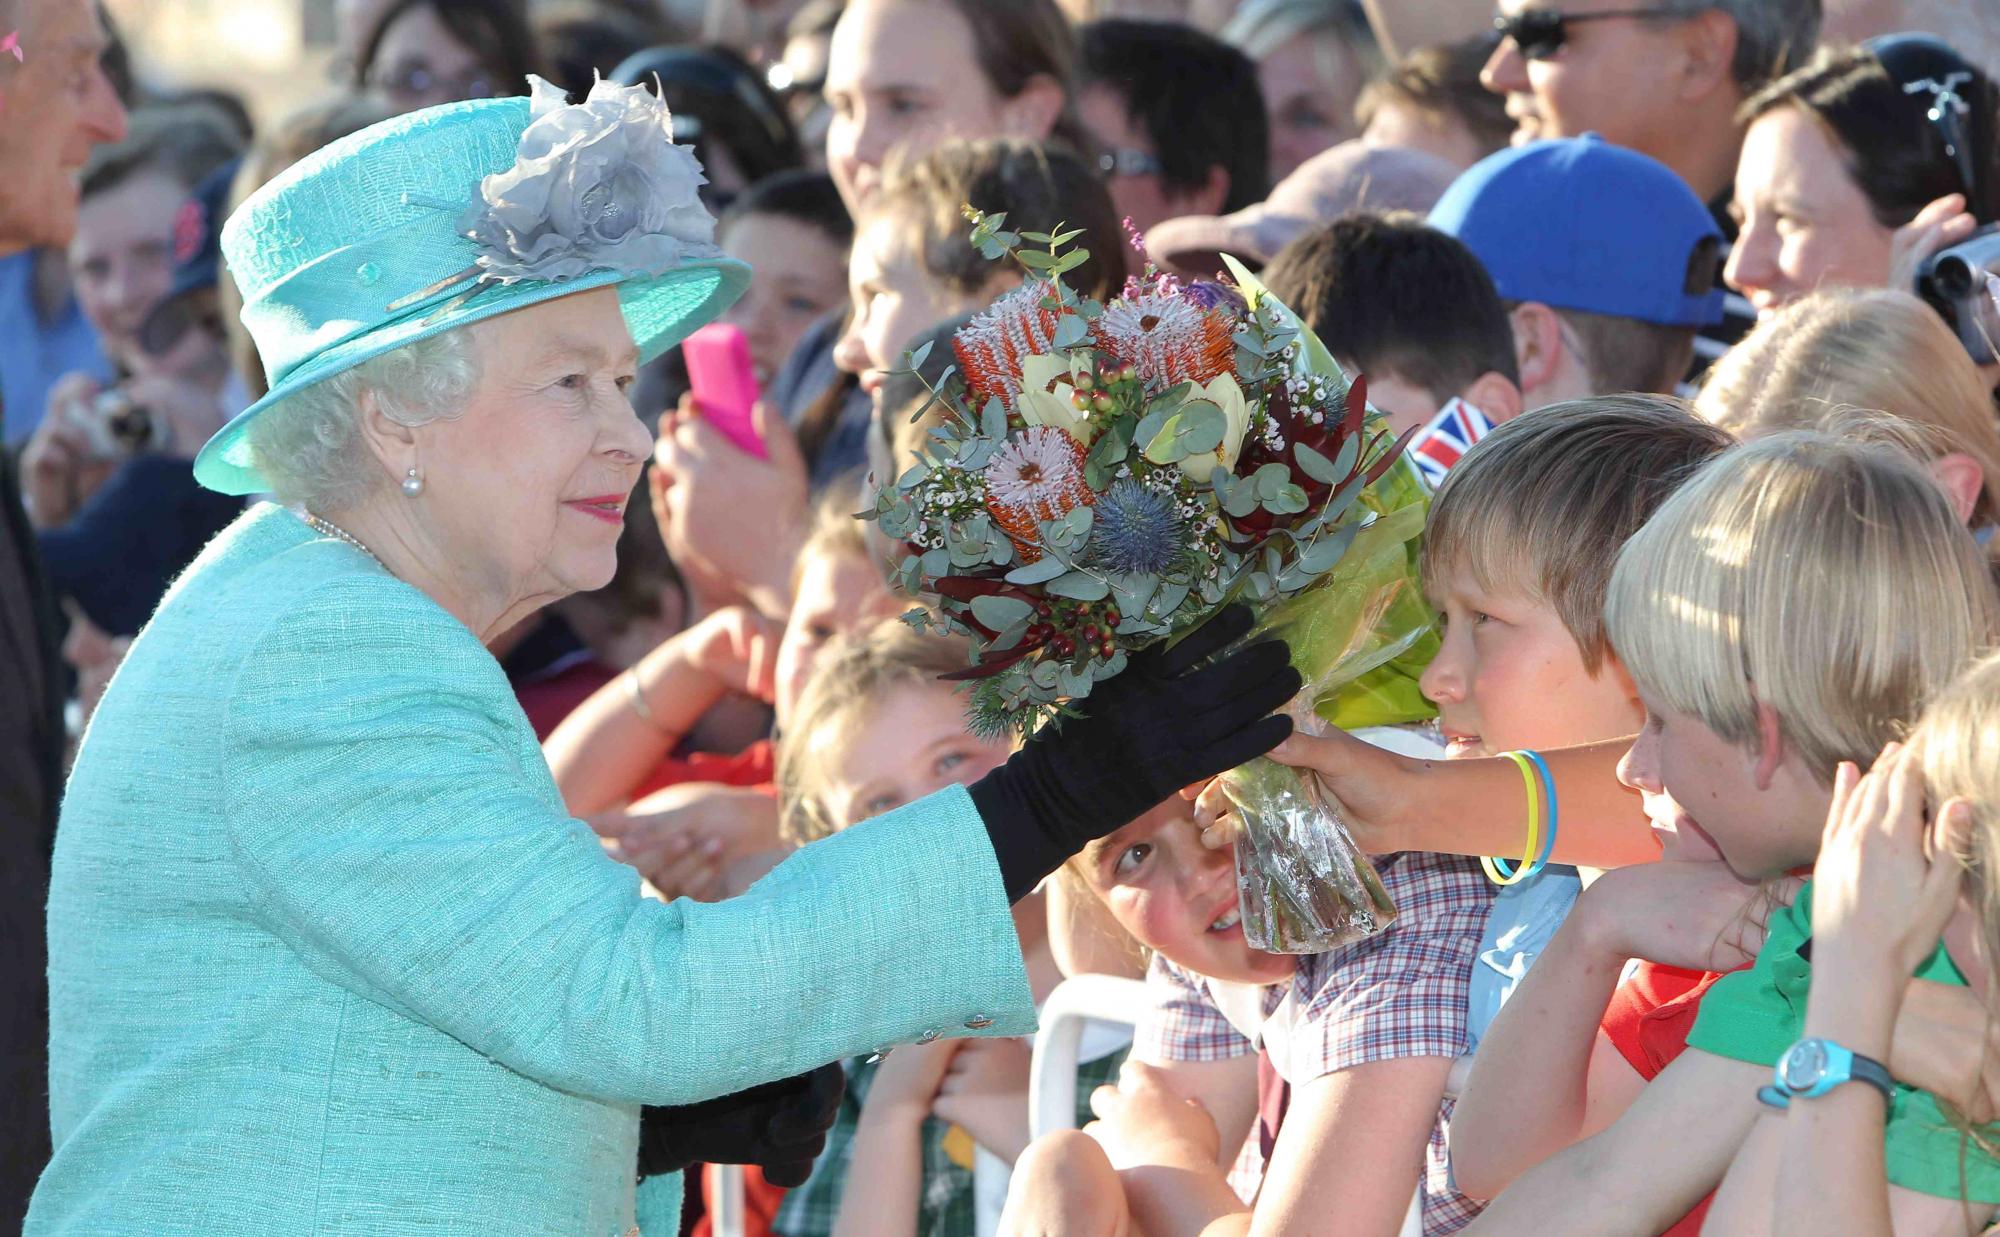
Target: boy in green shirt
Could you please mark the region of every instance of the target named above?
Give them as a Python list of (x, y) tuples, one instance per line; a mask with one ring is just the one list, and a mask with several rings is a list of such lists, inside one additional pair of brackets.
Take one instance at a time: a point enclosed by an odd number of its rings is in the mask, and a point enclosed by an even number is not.
[[(1839, 762), (1868, 763), (2000, 629), (2000, 613), (1981, 553), (1932, 480), (1915, 461), (1884, 447), (1795, 432), (1771, 437), (1721, 455), (1681, 489), (1625, 547), (1612, 582), (1606, 614), (1612, 642), (1636, 682), (1648, 719), (1627, 760), (1657, 779), (1688, 816), (1678, 827), (1706, 837), (1740, 878), (1760, 882), (1810, 865), (1817, 853)], [(1538, 1165), (1500, 1195), (1468, 1233), (1651, 1237), (1683, 1215), (1722, 1180), (1739, 1153), (1774, 1161), (1781, 1126), (1745, 1145), (1763, 1110), (1755, 1094), (1790, 1041), (1772, 1013), (1759, 1024), (1772, 1052), (1760, 1061), (1733, 1058), (1694, 1041), (1611, 1127)], [(1754, 1173), (1716, 1199), (1711, 1232), (1757, 1232), (1771, 1225), (1773, 1187), (1754, 1188)], [(1897, 1199), (1898, 1214), (1938, 1227), (1958, 1213), (1956, 1186), (1942, 1194), (1911, 1184)], [(1891, 1069), (1912, 1081), (1939, 1071), (1938, 1053), (1891, 1051)], [(1782, 941), (1734, 984), (1750, 989), (1777, 964)], [(1736, 1020), (1705, 1008), (1699, 1028)]]

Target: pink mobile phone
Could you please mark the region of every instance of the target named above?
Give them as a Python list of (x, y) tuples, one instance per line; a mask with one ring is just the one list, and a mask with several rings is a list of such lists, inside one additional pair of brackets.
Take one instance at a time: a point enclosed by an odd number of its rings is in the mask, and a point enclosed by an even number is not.
[(694, 332), (682, 343), (684, 357), (697, 410), (737, 446), (758, 458), (766, 458), (766, 449), (754, 426), (751, 409), (760, 395), (745, 334), (736, 326), (716, 322)]

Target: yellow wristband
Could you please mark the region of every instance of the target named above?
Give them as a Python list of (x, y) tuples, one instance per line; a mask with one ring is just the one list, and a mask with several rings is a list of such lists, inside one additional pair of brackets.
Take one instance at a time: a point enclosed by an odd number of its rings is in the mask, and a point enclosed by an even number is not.
[(1535, 771), (1528, 758), (1520, 752), (1511, 751), (1501, 754), (1514, 762), (1522, 774), (1527, 802), (1527, 828), (1523, 858), (1509, 871), (1503, 871), (1494, 858), (1481, 857), (1482, 869), (1496, 885), (1507, 886), (1518, 883), (1526, 877), (1538, 852), (1540, 825), (1540, 790)]

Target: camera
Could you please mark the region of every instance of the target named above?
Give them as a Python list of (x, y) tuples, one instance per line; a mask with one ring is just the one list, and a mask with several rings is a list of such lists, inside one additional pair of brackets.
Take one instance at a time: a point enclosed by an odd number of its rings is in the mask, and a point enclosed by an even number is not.
[(136, 403), (125, 392), (114, 388), (98, 395), (90, 406), (91, 415), (86, 421), (93, 453), (104, 459), (118, 459), (145, 452), (153, 446), (155, 435), (155, 420), (150, 410)]
[(2000, 358), (2000, 224), (1987, 224), (1963, 242), (1932, 255), (1918, 270), (1916, 293), (1942, 316), (1978, 365), (1988, 365)]

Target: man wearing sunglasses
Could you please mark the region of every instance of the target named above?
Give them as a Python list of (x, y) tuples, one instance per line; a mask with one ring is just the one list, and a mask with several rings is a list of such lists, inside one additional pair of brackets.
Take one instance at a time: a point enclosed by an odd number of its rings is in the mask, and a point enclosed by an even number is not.
[(1481, 76), (1488, 89), (1506, 96), (1508, 110), (1517, 122), (1515, 142), (1598, 132), (1611, 142), (1647, 153), (1679, 173), (1705, 202), (1725, 196), (1731, 184), (1742, 133), (1734, 112), (1749, 94), (1806, 59), (1817, 42), (1820, 0), (1501, 0), (1495, 25), (1501, 37)]
[[(1488, 89), (1505, 97), (1507, 110), (1517, 123), (1513, 143), (1597, 133), (1613, 144), (1639, 151), (1672, 169), (1709, 208), (1724, 239), (1723, 258), (1736, 229), (1727, 212), (1744, 131), (1736, 112), (1749, 95), (1808, 59), (1817, 42), (1821, 0), (1500, 0), (1494, 25), (1500, 37), (1480, 77)], [(1754, 326), (1755, 314), (1747, 302), (1725, 290), (1724, 317), (1700, 331), (1691, 376), (1697, 375)]]

